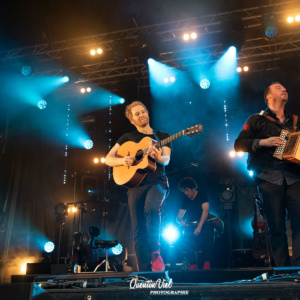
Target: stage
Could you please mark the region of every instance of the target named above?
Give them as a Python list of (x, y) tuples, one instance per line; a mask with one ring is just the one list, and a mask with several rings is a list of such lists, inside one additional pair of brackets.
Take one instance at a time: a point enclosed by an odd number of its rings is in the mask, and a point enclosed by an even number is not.
[[(194, 270), (189, 271), (179, 270), (171, 270), (162, 272), (84, 272), (77, 274), (55, 275), (12, 275), (12, 285), (2, 285), (0, 289), (1, 295), (5, 295), (7, 299), (97, 299), (163, 299), (167, 298), (176, 299), (300, 299), (299, 272), (300, 268), (244, 268), (228, 269)], [(15, 294), (27, 288), (30, 298)], [(14, 297), (8, 297), (14, 292)]]

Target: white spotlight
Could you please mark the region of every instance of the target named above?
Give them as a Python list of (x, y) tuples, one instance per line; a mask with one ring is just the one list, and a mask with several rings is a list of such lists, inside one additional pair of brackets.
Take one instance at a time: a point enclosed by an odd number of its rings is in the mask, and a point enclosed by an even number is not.
[(185, 33), (183, 36), (183, 40), (187, 41), (187, 39), (188, 41), (190, 37), (188, 33)]
[(165, 83), (168, 83), (169, 82), (169, 78), (165, 77), (164, 80)]
[(175, 82), (175, 77), (171, 76), (173, 77), (170, 77), (170, 82)]
[(191, 33), (191, 37), (192, 39), (196, 39), (197, 38), (197, 34), (198, 33), (195, 32)]
[(86, 89), (86, 93), (87, 91), (88, 93), (92, 91), (93, 90), (89, 87), (87, 87)]
[(90, 53), (93, 57), (96, 53), (96, 52), (93, 48), (91, 51), (90, 49)]
[(80, 91), (81, 93), (85, 93), (86, 91), (86, 89), (85, 88), (81, 88)]
[(248, 66), (244, 66), (243, 70), (246, 72), (250, 71), (249, 70), (249, 67)]
[(241, 67), (237, 67), (237, 72), (239, 72), (239, 74), (242, 70), (242, 68)]
[(236, 152), (234, 151), (230, 151), (229, 154), (230, 157), (233, 158), (236, 156)]

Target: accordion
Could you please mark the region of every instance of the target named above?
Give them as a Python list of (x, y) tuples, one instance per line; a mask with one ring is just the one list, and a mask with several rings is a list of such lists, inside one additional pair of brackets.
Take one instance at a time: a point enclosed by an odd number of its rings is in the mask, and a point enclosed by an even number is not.
[(296, 163), (300, 162), (300, 132), (291, 133), (290, 131), (284, 129), (281, 131), (280, 138), (281, 136), (283, 142), (281, 146), (276, 147), (275, 151), (273, 155), (273, 156), (281, 160), (287, 160)]

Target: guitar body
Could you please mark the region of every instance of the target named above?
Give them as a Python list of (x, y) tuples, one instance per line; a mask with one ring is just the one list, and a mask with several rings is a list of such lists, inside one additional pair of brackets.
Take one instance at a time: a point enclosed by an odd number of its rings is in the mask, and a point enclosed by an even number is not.
[(116, 184), (131, 188), (138, 186), (148, 173), (146, 172), (152, 172), (156, 170), (156, 162), (149, 157), (148, 154), (144, 154), (144, 149), (148, 148), (151, 143), (155, 144), (157, 142), (148, 137), (144, 137), (139, 143), (137, 143), (130, 141), (125, 143), (121, 145), (117, 152), (117, 156), (120, 157), (131, 156), (136, 158), (135, 164), (131, 166), (121, 166), (113, 167), (113, 178)]
[(156, 170), (156, 163), (148, 154), (149, 147), (151, 144), (157, 148), (160, 149), (167, 145), (174, 140), (179, 138), (183, 136), (194, 136), (201, 133), (204, 127), (200, 124), (198, 124), (193, 126), (179, 132), (163, 140), (158, 142), (154, 140), (149, 137), (145, 137), (138, 143), (130, 141), (126, 142), (120, 146), (116, 154), (117, 157), (124, 157), (129, 156), (137, 158), (133, 166), (117, 166), (113, 167), (113, 178), (116, 184), (131, 188), (138, 186), (146, 176), (148, 172), (152, 172)]

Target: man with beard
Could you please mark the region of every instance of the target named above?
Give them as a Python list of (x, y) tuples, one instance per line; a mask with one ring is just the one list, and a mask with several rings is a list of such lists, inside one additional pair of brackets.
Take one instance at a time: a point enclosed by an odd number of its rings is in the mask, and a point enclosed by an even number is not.
[[(164, 271), (164, 264), (159, 251), (160, 246), (159, 242), (160, 230), (160, 207), (165, 197), (168, 186), (167, 180), (165, 174), (165, 166), (169, 164), (172, 145), (168, 144), (160, 149), (158, 149), (152, 145), (149, 145), (148, 155), (155, 161), (157, 166), (155, 172), (149, 172), (138, 186), (133, 188), (128, 188), (128, 202), (131, 219), (136, 253), (139, 271)], [(106, 156), (106, 164), (112, 167), (121, 166), (133, 166), (137, 158), (129, 156), (122, 157), (118, 156), (117, 151), (123, 143), (130, 141), (137, 143), (146, 137), (156, 140), (162, 140), (170, 136), (163, 132), (156, 132), (149, 126), (149, 116), (148, 111), (144, 104), (138, 101), (135, 101), (126, 107), (125, 115), (137, 130), (133, 132), (125, 134), (119, 138), (114, 146)]]
[[(300, 266), (300, 171), (299, 164), (275, 158), (273, 154), (276, 148), (284, 143), (280, 135), (282, 129), (293, 131), (299, 131), (300, 127), (298, 117), (290, 114), (285, 108), (288, 99), (288, 95), (284, 86), (277, 82), (270, 85), (265, 91), (264, 95), (265, 101), (268, 106), (266, 110), (258, 114), (250, 116), (235, 142), (235, 151), (249, 152), (247, 166), (248, 170), (252, 170), (254, 174), (253, 177), (257, 185), (260, 197), (263, 203), (263, 208), (268, 224), (270, 242), (277, 267), (293, 265)], [(286, 216), (286, 209), (291, 222), (293, 260), (290, 262), (287, 239)]]

